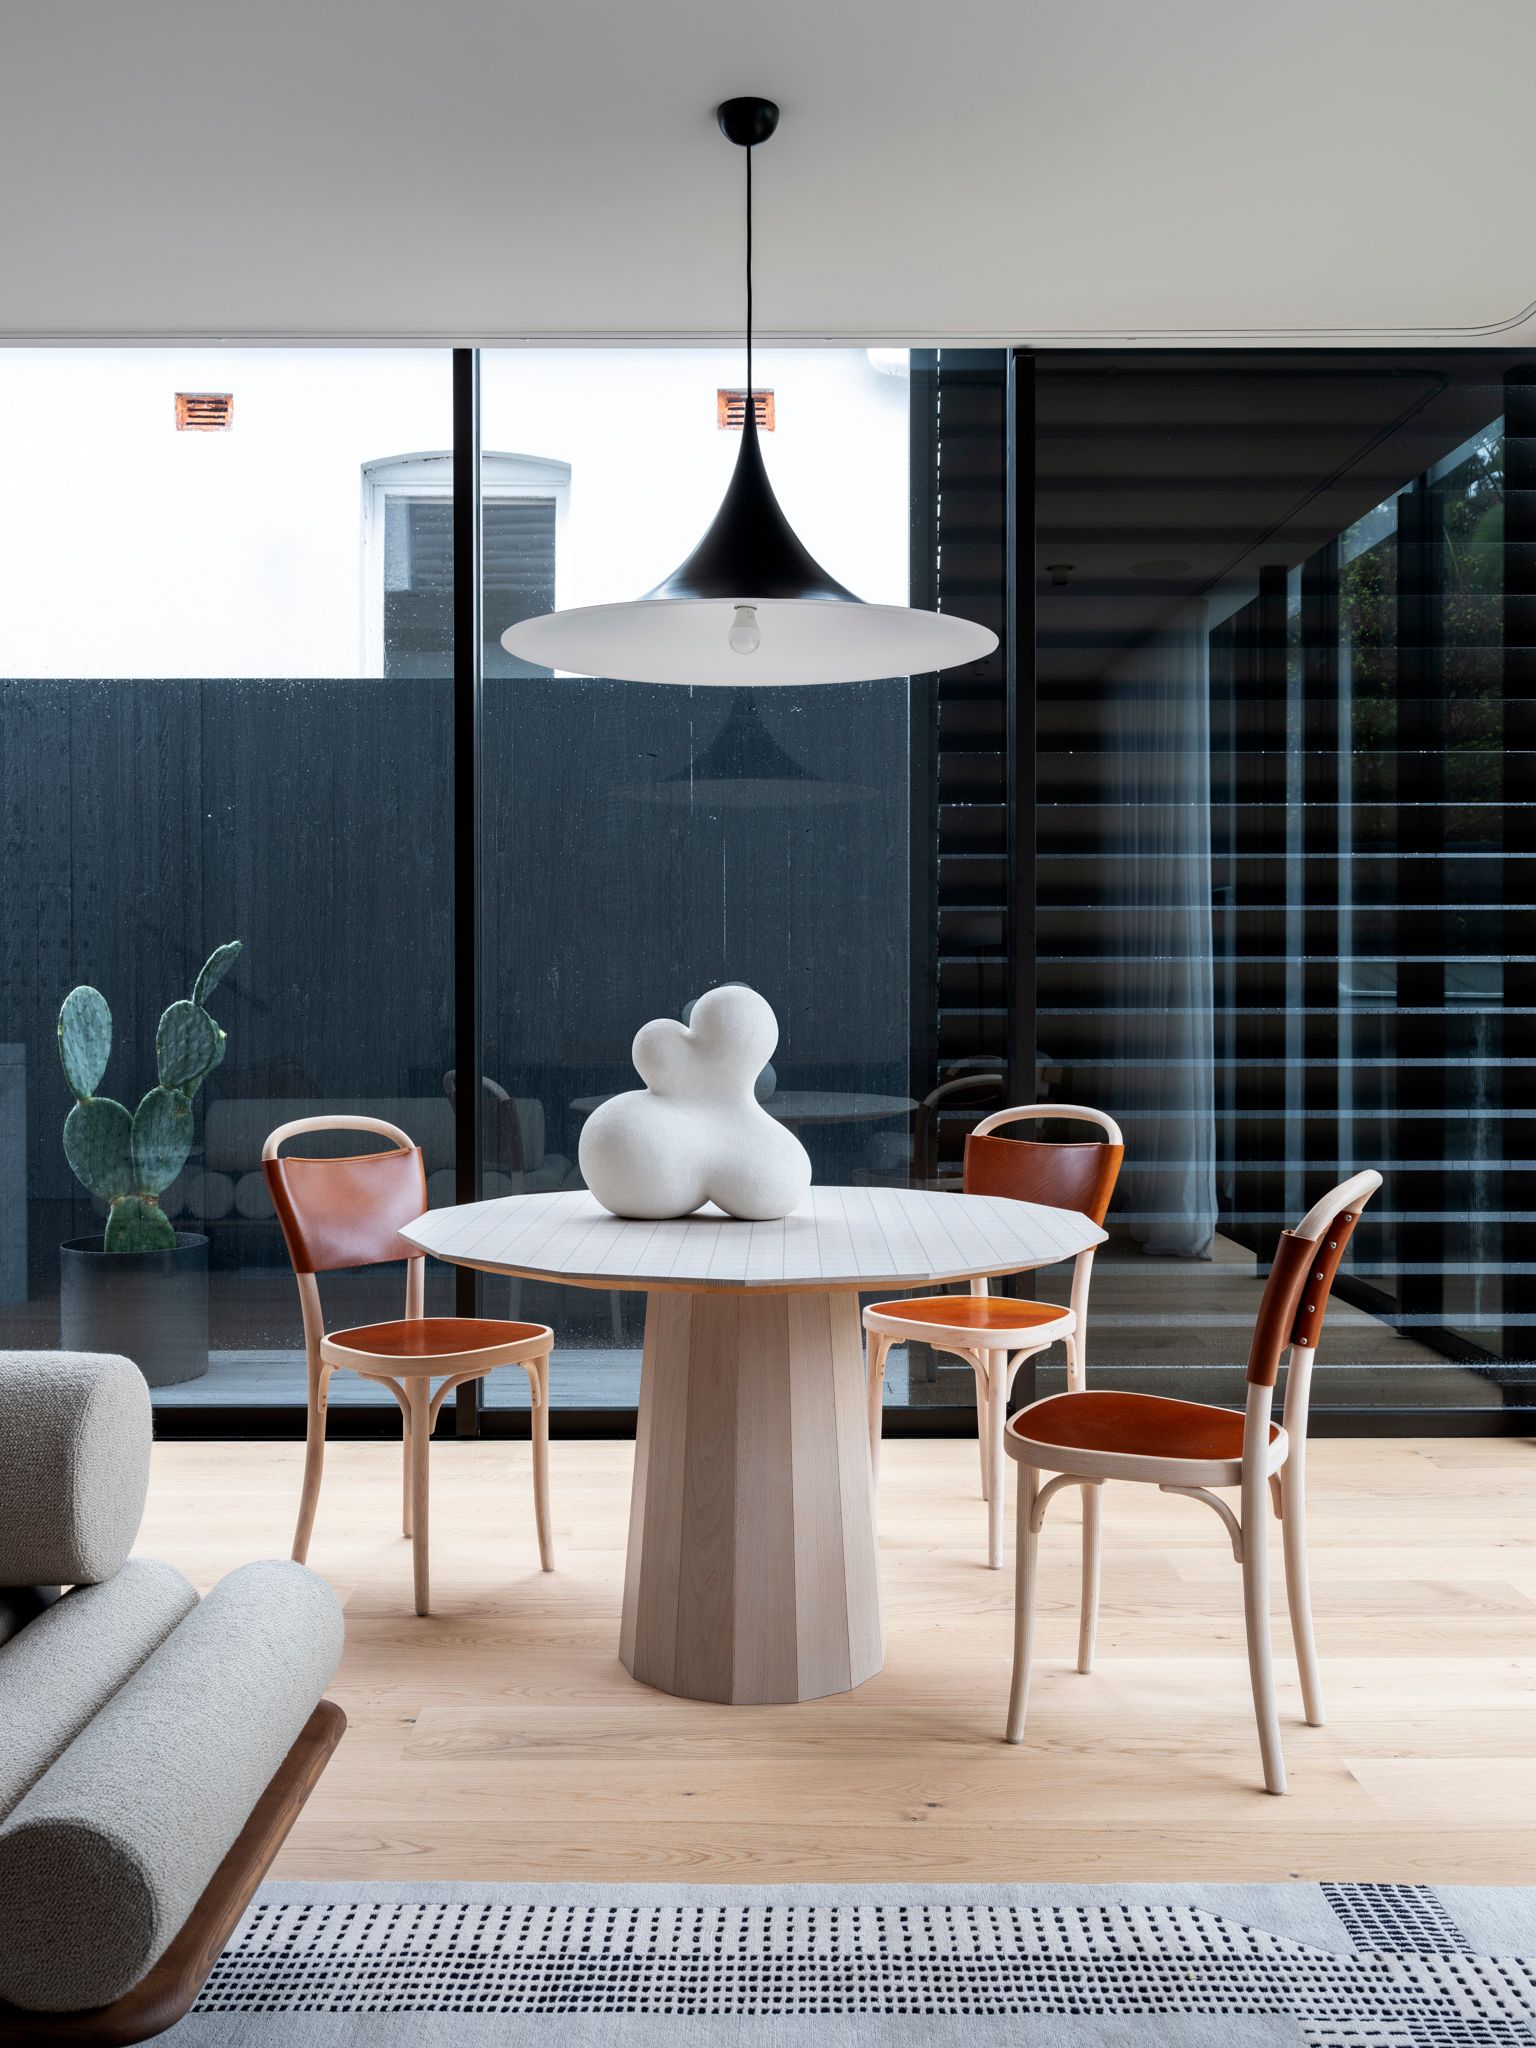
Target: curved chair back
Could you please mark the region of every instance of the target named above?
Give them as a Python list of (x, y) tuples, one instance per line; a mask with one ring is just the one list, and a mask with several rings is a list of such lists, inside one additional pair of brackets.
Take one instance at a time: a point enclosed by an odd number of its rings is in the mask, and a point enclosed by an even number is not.
[(1289, 1444), (1288, 1473), (1292, 1485), (1303, 1485), (1312, 1367), (1331, 1287), (1363, 1206), (1382, 1185), (1382, 1175), (1367, 1169), (1348, 1178), (1320, 1199), (1293, 1230), (1282, 1231), (1257, 1314), (1248, 1362), (1244, 1446), (1245, 1527), (1264, 1484), (1274, 1390), (1282, 1354), (1289, 1357), (1283, 1419)]
[[(1124, 1139), (1119, 1126), (1108, 1114), (1086, 1106), (1050, 1103), (1008, 1108), (984, 1118), (965, 1141), (963, 1189), (966, 1193), (999, 1196), (1078, 1211), (1102, 1226), (1124, 1157)], [(992, 1132), (1019, 1119), (1064, 1119), (1091, 1123), (1105, 1135), (1102, 1144), (994, 1138)]]
[[(421, 1150), (404, 1131), (380, 1118), (315, 1116), (286, 1123), (270, 1133), (263, 1147), (262, 1168), (295, 1272), (300, 1275), (421, 1258), (421, 1251), (397, 1235), (401, 1226), (424, 1214), (427, 1206), (425, 1167)], [(371, 1132), (391, 1139), (394, 1149), (347, 1157), (280, 1157), (280, 1147), (292, 1137), (319, 1131)]]
[(1382, 1185), (1380, 1173), (1368, 1169), (1339, 1184), (1313, 1206), (1294, 1230), (1282, 1231), (1256, 1319), (1247, 1372), (1249, 1384), (1274, 1387), (1282, 1355), (1289, 1348), (1315, 1352), (1334, 1278), (1363, 1206)]

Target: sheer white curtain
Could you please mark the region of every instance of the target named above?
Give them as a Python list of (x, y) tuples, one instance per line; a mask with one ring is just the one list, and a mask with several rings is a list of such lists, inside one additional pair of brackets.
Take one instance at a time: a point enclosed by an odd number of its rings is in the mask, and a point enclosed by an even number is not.
[(1105, 1097), (1125, 1104), (1127, 1150), (1117, 1204), (1126, 1214), (1131, 1235), (1149, 1254), (1208, 1258), (1216, 1225), (1213, 982), (1211, 891), (1209, 660), (1206, 606), (1191, 606), (1119, 661), (1106, 679), (1108, 781), (1106, 874), (1114, 896), (1106, 996), (1121, 1013), (1115, 1088)]

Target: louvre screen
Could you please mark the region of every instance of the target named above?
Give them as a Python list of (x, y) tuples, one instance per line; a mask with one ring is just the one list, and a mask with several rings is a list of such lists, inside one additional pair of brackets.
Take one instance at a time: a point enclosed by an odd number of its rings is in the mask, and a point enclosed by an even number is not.
[(1517, 368), (1485, 359), (1257, 356), (1042, 357), (1038, 372), (1039, 1030), (1042, 1062), (1059, 1097), (1109, 1107), (1127, 1129), (1128, 1154), (1096, 1296), (1097, 1365), (1128, 1385), (1215, 1377), (1234, 1389), (1275, 1232), (1348, 1171), (1377, 1166), (1387, 1181), (1355, 1241), (1326, 1343), (1321, 1399), (1341, 1407), (1517, 1407), (1531, 1397), (1532, 801), (1521, 494), (1526, 388)]

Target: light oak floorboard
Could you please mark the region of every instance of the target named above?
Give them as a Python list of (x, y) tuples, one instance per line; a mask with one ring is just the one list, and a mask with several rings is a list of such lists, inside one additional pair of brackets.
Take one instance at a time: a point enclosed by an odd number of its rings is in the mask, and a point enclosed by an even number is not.
[[(1316, 1441), (1310, 1448), (1314, 1592), (1329, 1724), (1303, 1726), (1274, 1538), (1274, 1632), (1290, 1796), (1262, 1793), (1247, 1690), (1239, 1576), (1211, 1514), (1145, 1488), (1105, 1488), (1103, 1602), (1096, 1673), (1075, 1674), (1079, 1518), (1075, 1495), (1055, 1504), (1042, 1534), (1037, 1660), (1025, 1746), (1001, 1744), (1009, 1665), (1012, 1573), (988, 1573), (978, 1555), (974, 1444), (893, 1440), (882, 1448), (880, 1562), (887, 1635), (885, 1670), (852, 1693), (790, 1707), (717, 1707), (636, 1686), (617, 1659), (632, 1446), (555, 1442), (550, 1451), (556, 1573), (540, 1573), (527, 1445), (442, 1442), (432, 1447), (433, 1615), (412, 1614), (410, 1545), (399, 1537), (399, 1446), (332, 1445), (310, 1557), (347, 1605), (347, 1654), (332, 1691), (349, 1713), (350, 1731), (275, 1866), (287, 1878), (758, 1882), (1331, 1879), (1529, 1883), (1536, 1847), (1536, 1448), (1467, 1440)], [(303, 1459), (298, 1445), (159, 1445), (140, 1551), (172, 1560), (203, 1587), (248, 1558), (286, 1554)]]

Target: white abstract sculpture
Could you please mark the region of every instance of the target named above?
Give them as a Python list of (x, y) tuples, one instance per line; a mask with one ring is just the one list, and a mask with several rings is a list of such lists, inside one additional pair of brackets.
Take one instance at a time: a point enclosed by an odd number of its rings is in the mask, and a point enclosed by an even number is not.
[(610, 1098), (591, 1114), (580, 1137), (578, 1161), (587, 1186), (598, 1202), (619, 1216), (657, 1220), (685, 1216), (711, 1200), (734, 1218), (765, 1220), (785, 1216), (803, 1200), (811, 1185), (811, 1160), (791, 1132), (761, 1109), (753, 1085), (777, 1045), (778, 1027), (773, 1010), (762, 996), (742, 984), (729, 984), (706, 992), (692, 1007), (688, 1025), (667, 1017), (644, 1024), (632, 1043), (633, 1066), (647, 1087)]

